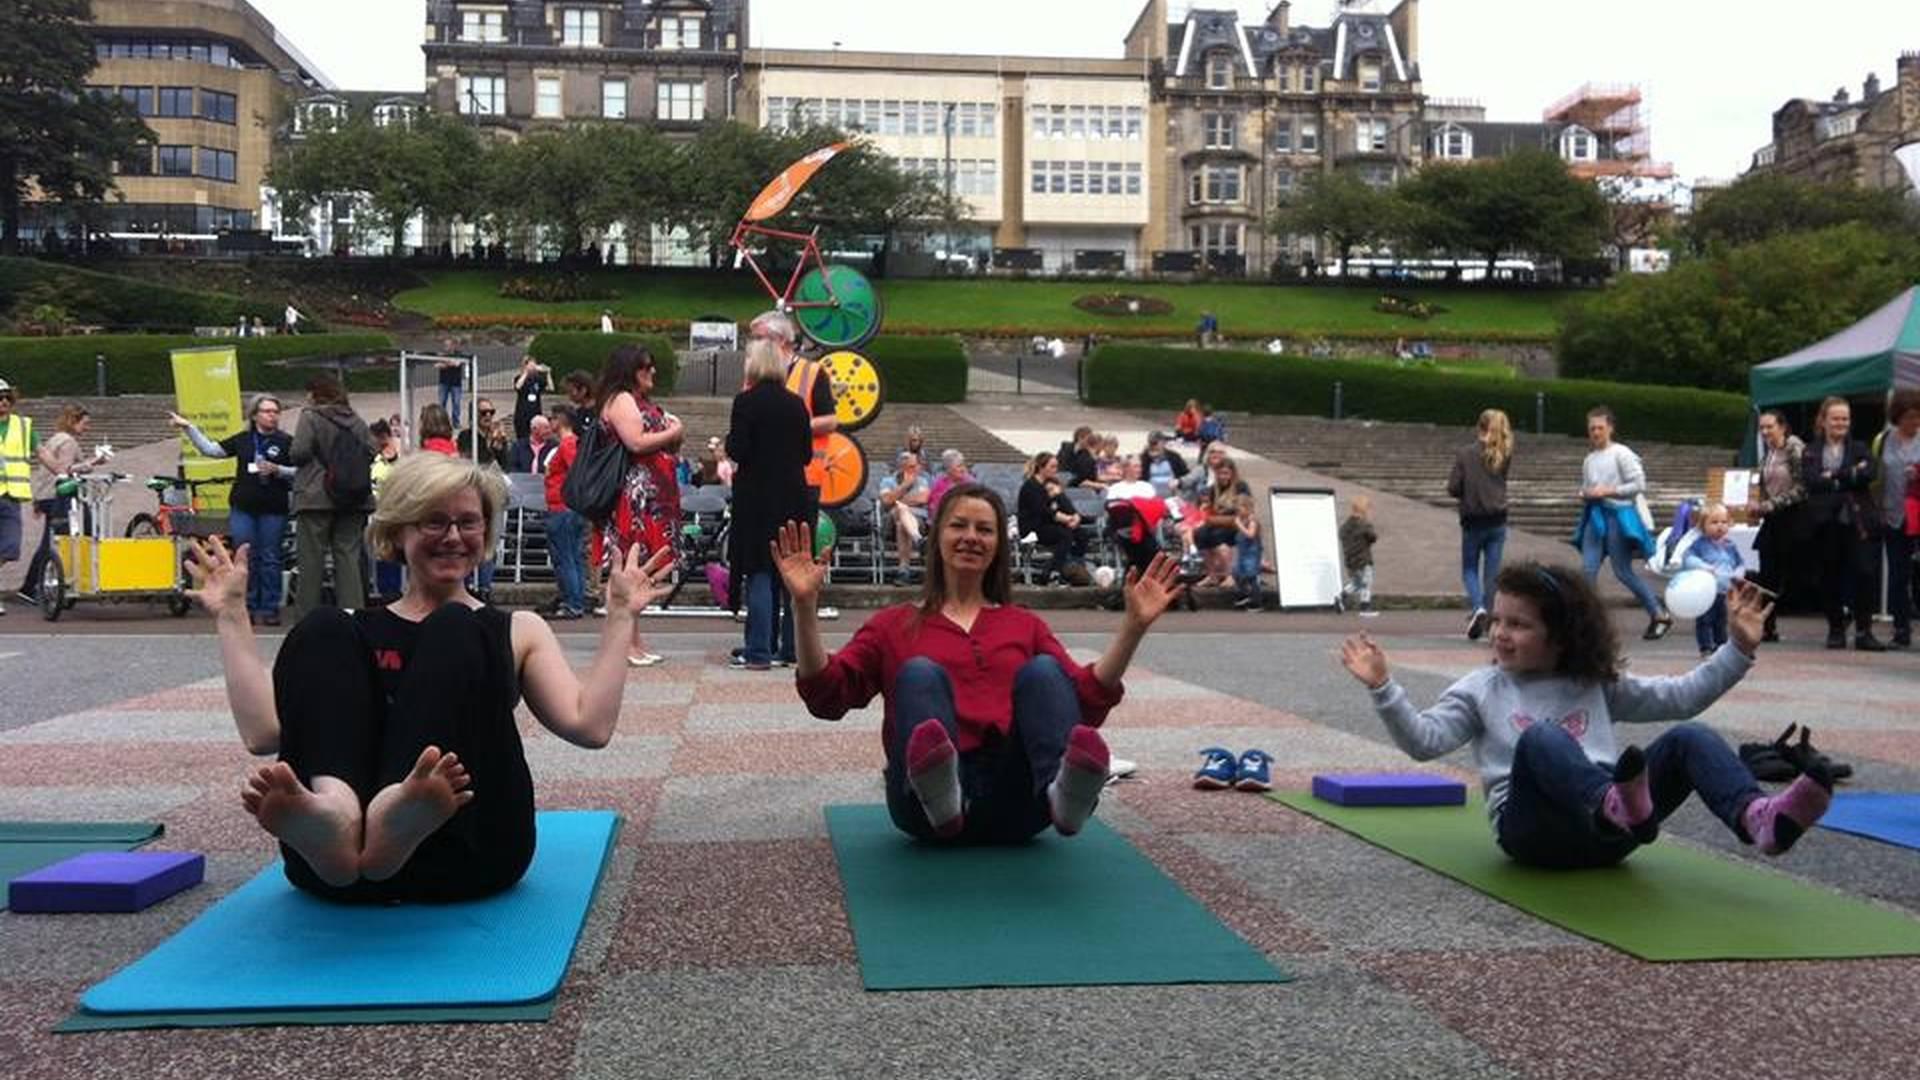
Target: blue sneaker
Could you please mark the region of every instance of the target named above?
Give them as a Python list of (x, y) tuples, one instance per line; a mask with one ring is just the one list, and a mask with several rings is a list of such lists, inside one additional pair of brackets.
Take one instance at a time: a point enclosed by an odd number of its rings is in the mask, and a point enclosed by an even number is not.
[(1237, 773), (1237, 764), (1235, 756), (1230, 750), (1215, 746), (1200, 751), (1204, 758), (1203, 764), (1194, 776), (1194, 788), (1206, 790), (1223, 790), (1233, 786)]
[(1239, 757), (1233, 786), (1243, 791), (1261, 792), (1271, 790), (1272, 786), (1270, 769), (1274, 757), (1262, 750), (1250, 749)]

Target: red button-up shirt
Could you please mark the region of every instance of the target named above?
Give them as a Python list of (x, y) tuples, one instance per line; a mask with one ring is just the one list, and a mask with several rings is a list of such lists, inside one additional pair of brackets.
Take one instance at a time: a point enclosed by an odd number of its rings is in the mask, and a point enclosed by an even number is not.
[(916, 605), (897, 605), (874, 614), (844, 647), (832, 654), (822, 672), (796, 681), (799, 693), (813, 716), (834, 721), (881, 695), (885, 704), (884, 740), (895, 722), (892, 691), (903, 663), (923, 656), (940, 664), (952, 682), (959, 734), (956, 747), (963, 752), (980, 748), (989, 729), (1005, 737), (1011, 730), (1013, 688), (1018, 671), (1032, 658), (1043, 655), (1055, 658), (1074, 684), (1082, 713), (1081, 722), (1097, 728), (1123, 696), (1124, 686), (1104, 687), (1090, 669), (1075, 662), (1044, 621), (1025, 608), (1009, 605), (980, 610), (969, 632), (939, 613), (920, 620)]

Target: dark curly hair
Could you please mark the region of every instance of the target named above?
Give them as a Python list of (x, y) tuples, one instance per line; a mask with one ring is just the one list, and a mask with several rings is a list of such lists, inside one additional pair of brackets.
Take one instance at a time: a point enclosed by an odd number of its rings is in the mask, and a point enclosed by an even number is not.
[(1505, 565), (1495, 581), (1495, 590), (1533, 603), (1552, 643), (1560, 650), (1554, 673), (1587, 684), (1612, 682), (1621, 676), (1623, 669), (1619, 639), (1598, 593), (1581, 572), (1528, 560)]

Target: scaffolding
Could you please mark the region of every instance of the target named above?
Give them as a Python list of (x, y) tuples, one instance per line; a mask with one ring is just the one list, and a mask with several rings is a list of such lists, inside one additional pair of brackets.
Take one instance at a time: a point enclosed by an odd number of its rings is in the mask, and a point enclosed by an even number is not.
[(1650, 128), (1640, 88), (1636, 85), (1587, 83), (1545, 109), (1544, 119), (1551, 124), (1578, 125), (1593, 133), (1607, 151), (1591, 160), (1572, 163), (1574, 174), (1594, 179), (1601, 176), (1667, 179), (1673, 176), (1672, 164), (1652, 160)]

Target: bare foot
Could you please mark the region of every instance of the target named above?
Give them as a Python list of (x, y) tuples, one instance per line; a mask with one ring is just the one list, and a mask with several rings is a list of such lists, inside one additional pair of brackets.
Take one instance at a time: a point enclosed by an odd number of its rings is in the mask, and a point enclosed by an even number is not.
[(407, 778), (380, 791), (368, 805), (364, 847), (359, 857), (359, 874), (370, 880), (383, 881), (398, 873), (422, 842), (474, 798), (468, 773), (455, 753), (443, 753), (434, 745), (424, 748)]
[(249, 779), (241, 796), (244, 807), (255, 816), (263, 828), (297, 852), (322, 881), (334, 886), (347, 886), (359, 877), (361, 823), (358, 803), (343, 783), (326, 784), (327, 777), (315, 778), (319, 792), (303, 786), (287, 763), (277, 762), (262, 767)]

